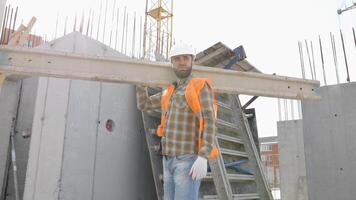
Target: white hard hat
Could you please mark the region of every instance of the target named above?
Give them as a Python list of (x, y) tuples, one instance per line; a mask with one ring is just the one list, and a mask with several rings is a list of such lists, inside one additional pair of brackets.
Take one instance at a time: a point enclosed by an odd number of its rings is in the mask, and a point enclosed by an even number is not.
[(173, 57), (179, 55), (183, 55), (185, 54), (192, 55), (194, 61), (195, 55), (195, 50), (190, 46), (184, 43), (178, 43), (180, 44), (175, 44), (170, 50), (168, 58), (171, 59), (171, 57)]

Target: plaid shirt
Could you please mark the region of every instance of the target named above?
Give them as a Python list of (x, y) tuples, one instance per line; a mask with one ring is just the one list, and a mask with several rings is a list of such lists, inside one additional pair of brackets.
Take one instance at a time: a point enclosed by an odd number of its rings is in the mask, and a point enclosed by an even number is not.
[[(199, 125), (197, 116), (192, 111), (186, 101), (185, 94), (186, 87), (189, 81), (192, 77), (191, 76), (186, 79), (178, 81), (177, 86), (172, 94), (168, 111), (166, 124), (163, 131), (164, 135), (161, 140), (162, 146), (162, 154), (164, 155), (175, 156), (185, 154), (197, 154), (207, 159), (212, 149), (215, 135), (215, 117), (212, 99), (212, 92), (206, 84), (201, 91), (199, 96), (200, 100), (202, 115), (204, 119), (204, 127), (202, 135), (203, 145), (197, 153), (195, 146), (195, 140), (199, 135), (198, 131)], [(143, 111), (152, 110), (161, 110), (161, 93), (158, 93), (149, 97), (147, 93), (147, 87), (137, 87), (137, 108)]]

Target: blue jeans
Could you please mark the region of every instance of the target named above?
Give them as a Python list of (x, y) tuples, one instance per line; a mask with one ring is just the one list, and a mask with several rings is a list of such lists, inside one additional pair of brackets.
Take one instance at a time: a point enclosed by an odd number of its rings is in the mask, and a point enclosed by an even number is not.
[(170, 156), (163, 156), (163, 167), (164, 185), (163, 183), (164, 189), (164, 200), (198, 200), (198, 196), (200, 184), (201, 180), (193, 180), (189, 173), (192, 166), (194, 162), (197, 158), (197, 155), (185, 154), (187, 155), (181, 155), (172, 157)]

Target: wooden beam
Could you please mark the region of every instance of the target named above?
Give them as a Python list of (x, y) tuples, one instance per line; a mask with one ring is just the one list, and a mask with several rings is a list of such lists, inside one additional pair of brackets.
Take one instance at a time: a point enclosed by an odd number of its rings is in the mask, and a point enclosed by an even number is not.
[(18, 30), (13, 33), (12, 34), (10, 38), (11, 38), (8, 44), (10, 46), (22, 46), (24, 42), (27, 38), (37, 19), (34, 17), (32, 17), (30, 21), (26, 27), (25, 26), (21, 24), (18, 29)]
[[(0, 72), (4, 72), (9, 75), (44, 76), (74, 79), (137, 84), (143, 84), (153, 86), (163, 87), (177, 79), (176, 78), (169, 63), (161, 63), (142, 60), (93, 56), (61, 52), (56, 52), (44, 49), (29, 49), (17, 47), (12, 47), (2, 46), (0, 49)], [(320, 99), (318, 94), (320, 85), (319, 81), (301, 79), (288, 77), (247, 72), (243, 72), (198, 66), (193, 66), (193, 74), (197, 77), (206, 77), (212, 80), (214, 88), (217, 92), (246, 94), (249, 95), (296, 99)]]

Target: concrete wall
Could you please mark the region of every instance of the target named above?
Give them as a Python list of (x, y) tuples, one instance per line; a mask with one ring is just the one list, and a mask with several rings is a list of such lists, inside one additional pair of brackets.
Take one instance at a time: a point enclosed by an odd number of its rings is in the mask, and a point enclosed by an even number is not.
[(279, 150), (280, 182), (281, 180), (281, 198), (284, 200), (308, 200), (306, 177), (305, 160), (304, 151), (303, 128), (303, 124), (302, 120), (291, 120), (289, 121), (281, 121), (277, 122)]
[[(39, 78), (33, 121), (29, 159), (27, 169), (24, 200), (89, 199), (109, 200), (114, 199), (156, 199), (149, 155), (144, 135), (141, 114), (136, 108), (135, 89), (133, 85), (94, 82), (53, 78)], [(76, 32), (54, 41), (49, 45), (42, 48), (86, 54), (123, 57), (112, 49)], [(106, 122), (110, 118), (114, 123), (114, 130), (111, 132), (106, 129)]]
[[(134, 86), (119, 84), (114, 84), (84, 81), (47, 78), (40, 78), (31, 140), (30, 156), (28, 165), (24, 198), (33, 200), (82, 199), (155, 199), (155, 192), (148, 154), (144, 139), (141, 115), (136, 108), (135, 91)], [(113, 132), (108, 132), (105, 125), (108, 119), (113, 119), (115, 127)]]
[(10, 136), (12, 122), (12, 118), (15, 117), (16, 110), (17, 106), (18, 92), (18, 86), (17, 82), (11, 81), (5, 81), (3, 85), (0, 97), (0, 196), (0, 200), (6, 191), (5, 192), (4, 188), (7, 177), (7, 167), (9, 163), (8, 161)]
[(303, 115), (303, 125), (306, 167), (307, 180), (309, 199), (316, 200), (333, 200), (337, 199), (348, 200), (354, 200), (356, 196), (356, 192), (355, 188), (356, 182), (356, 105), (356, 83), (350, 83), (324, 87), (320, 89), (322, 100), (318, 101), (305, 101), (302, 103)]

